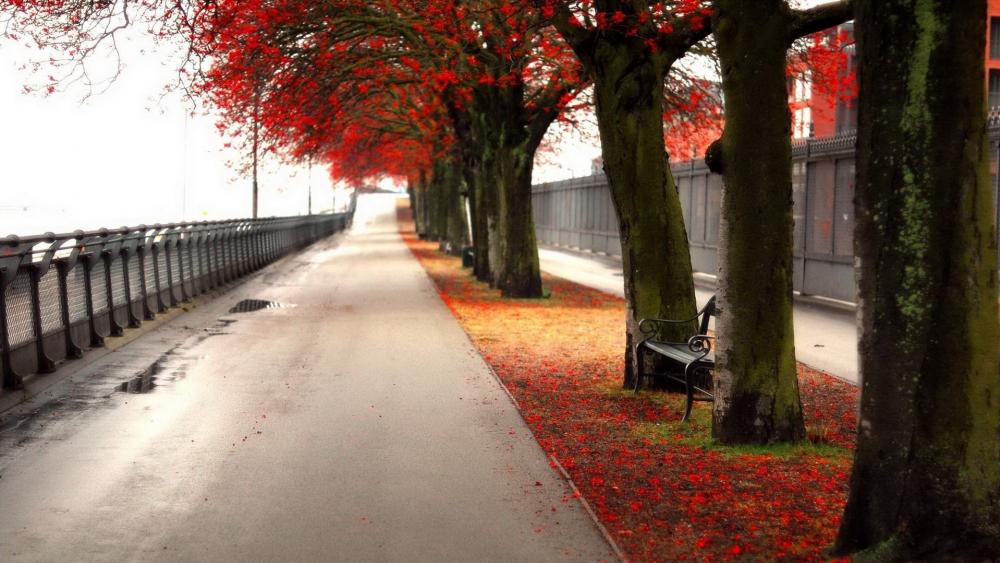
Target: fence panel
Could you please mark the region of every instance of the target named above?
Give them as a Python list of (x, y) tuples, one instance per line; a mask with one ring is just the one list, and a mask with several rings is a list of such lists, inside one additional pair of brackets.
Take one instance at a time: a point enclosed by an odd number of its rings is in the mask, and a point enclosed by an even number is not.
[[(854, 134), (850, 132), (839, 136), (793, 142), (792, 183), (794, 230), (794, 287), (802, 293), (849, 301), (855, 301), (855, 284), (853, 266), (854, 195), (855, 185)], [(616, 221), (606, 178), (600, 175), (537, 185), (533, 188), (537, 237), (540, 244), (571, 247), (580, 250), (616, 256), (621, 254)], [(722, 184), (721, 176), (709, 173), (703, 162), (682, 162), (672, 166), (690, 244), (692, 264), (696, 271), (717, 274), (717, 252)], [(1000, 147), (1000, 108), (990, 114), (991, 171), (996, 219), (1000, 222)], [(578, 196), (596, 204), (579, 207)]]

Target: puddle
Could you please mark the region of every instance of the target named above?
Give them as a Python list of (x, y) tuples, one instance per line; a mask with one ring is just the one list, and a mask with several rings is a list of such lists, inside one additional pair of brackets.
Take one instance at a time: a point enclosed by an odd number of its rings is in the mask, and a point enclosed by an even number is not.
[(247, 299), (238, 302), (235, 306), (228, 310), (229, 313), (244, 313), (257, 311), (265, 309), (283, 308), (282, 304), (274, 301), (255, 299)]
[(167, 376), (166, 380), (162, 380), (161, 383), (180, 380), (186, 375), (189, 361), (195, 359), (190, 356), (184, 356), (179, 353), (180, 345), (163, 354), (154, 362), (131, 378), (115, 386), (115, 391), (131, 394), (144, 394), (153, 391), (158, 385), (157, 381), (162, 374)]
[(118, 391), (132, 394), (141, 394), (151, 392), (156, 386), (156, 375), (148, 374), (141, 374), (121, 384), (117, 388)]

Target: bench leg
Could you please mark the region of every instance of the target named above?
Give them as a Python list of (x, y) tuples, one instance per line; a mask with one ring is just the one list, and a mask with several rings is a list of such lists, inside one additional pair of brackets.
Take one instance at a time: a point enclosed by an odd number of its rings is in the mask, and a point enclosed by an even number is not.
[(694, 398), (694, 389), (692, 383), (692, 378), (694, 370), (694, 364), (692, 363), (686, 365), (684, 375), (686, 395), (686, 402), (685, 413), (682, 419), (682, 422), (686, 422), (689, 420), (692, 410)]
[(640, 388), (644, 370), (644, 355), (640, 346), (641, 345), (636, 345), (634, 349), (636, 372), (634, 375), (634, 386), (633, 391), (638, 392)]

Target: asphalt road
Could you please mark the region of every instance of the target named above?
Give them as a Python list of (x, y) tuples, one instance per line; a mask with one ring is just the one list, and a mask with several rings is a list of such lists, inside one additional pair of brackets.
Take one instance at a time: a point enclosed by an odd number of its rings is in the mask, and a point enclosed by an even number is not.
[[(794, 308), (794, 325), (796, 358), (802, 363), (854, 383), (858, 383), (857, 342), (855, 312), (824, 304), (796, 301)], [(614, 295), (623, 296), (624, 292), (621, 261), (608, 257), (588, 255), (551, 248), (541, 248), (540, 253), (541, 269), (549, 273)], [(714, 292), (703, 286), (695, 288), (699, 305), (703, 305)]]
[[(5, 414), (0, 426), (0, 561), (477, 561), (614, 560), (614, 553), (562, 478), (552, 468), (502, 387), (497, 383), (396, 233), (393, 195), (363, 196), (353, 230), (272, 265), (234, 290), (179, 317), (75, 372), (43, 395)], [(227, 312), (243, 299), (270, 300), (279, 306), (251, 312)]]

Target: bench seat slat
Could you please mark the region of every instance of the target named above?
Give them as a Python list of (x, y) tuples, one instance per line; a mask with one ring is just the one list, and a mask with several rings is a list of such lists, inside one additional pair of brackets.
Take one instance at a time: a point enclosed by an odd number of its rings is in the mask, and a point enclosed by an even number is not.
[[(700, 353), (696, 354), (690, 350), (687, 343), (677, 343), (650, 341), (642, 342), (642, 346), (662, 355), (686, 365), (691, 362), (698, 359), (701, 355)], [(715, 359), (714, 351), (698, 361), (699, 364), (712, 365)]]

